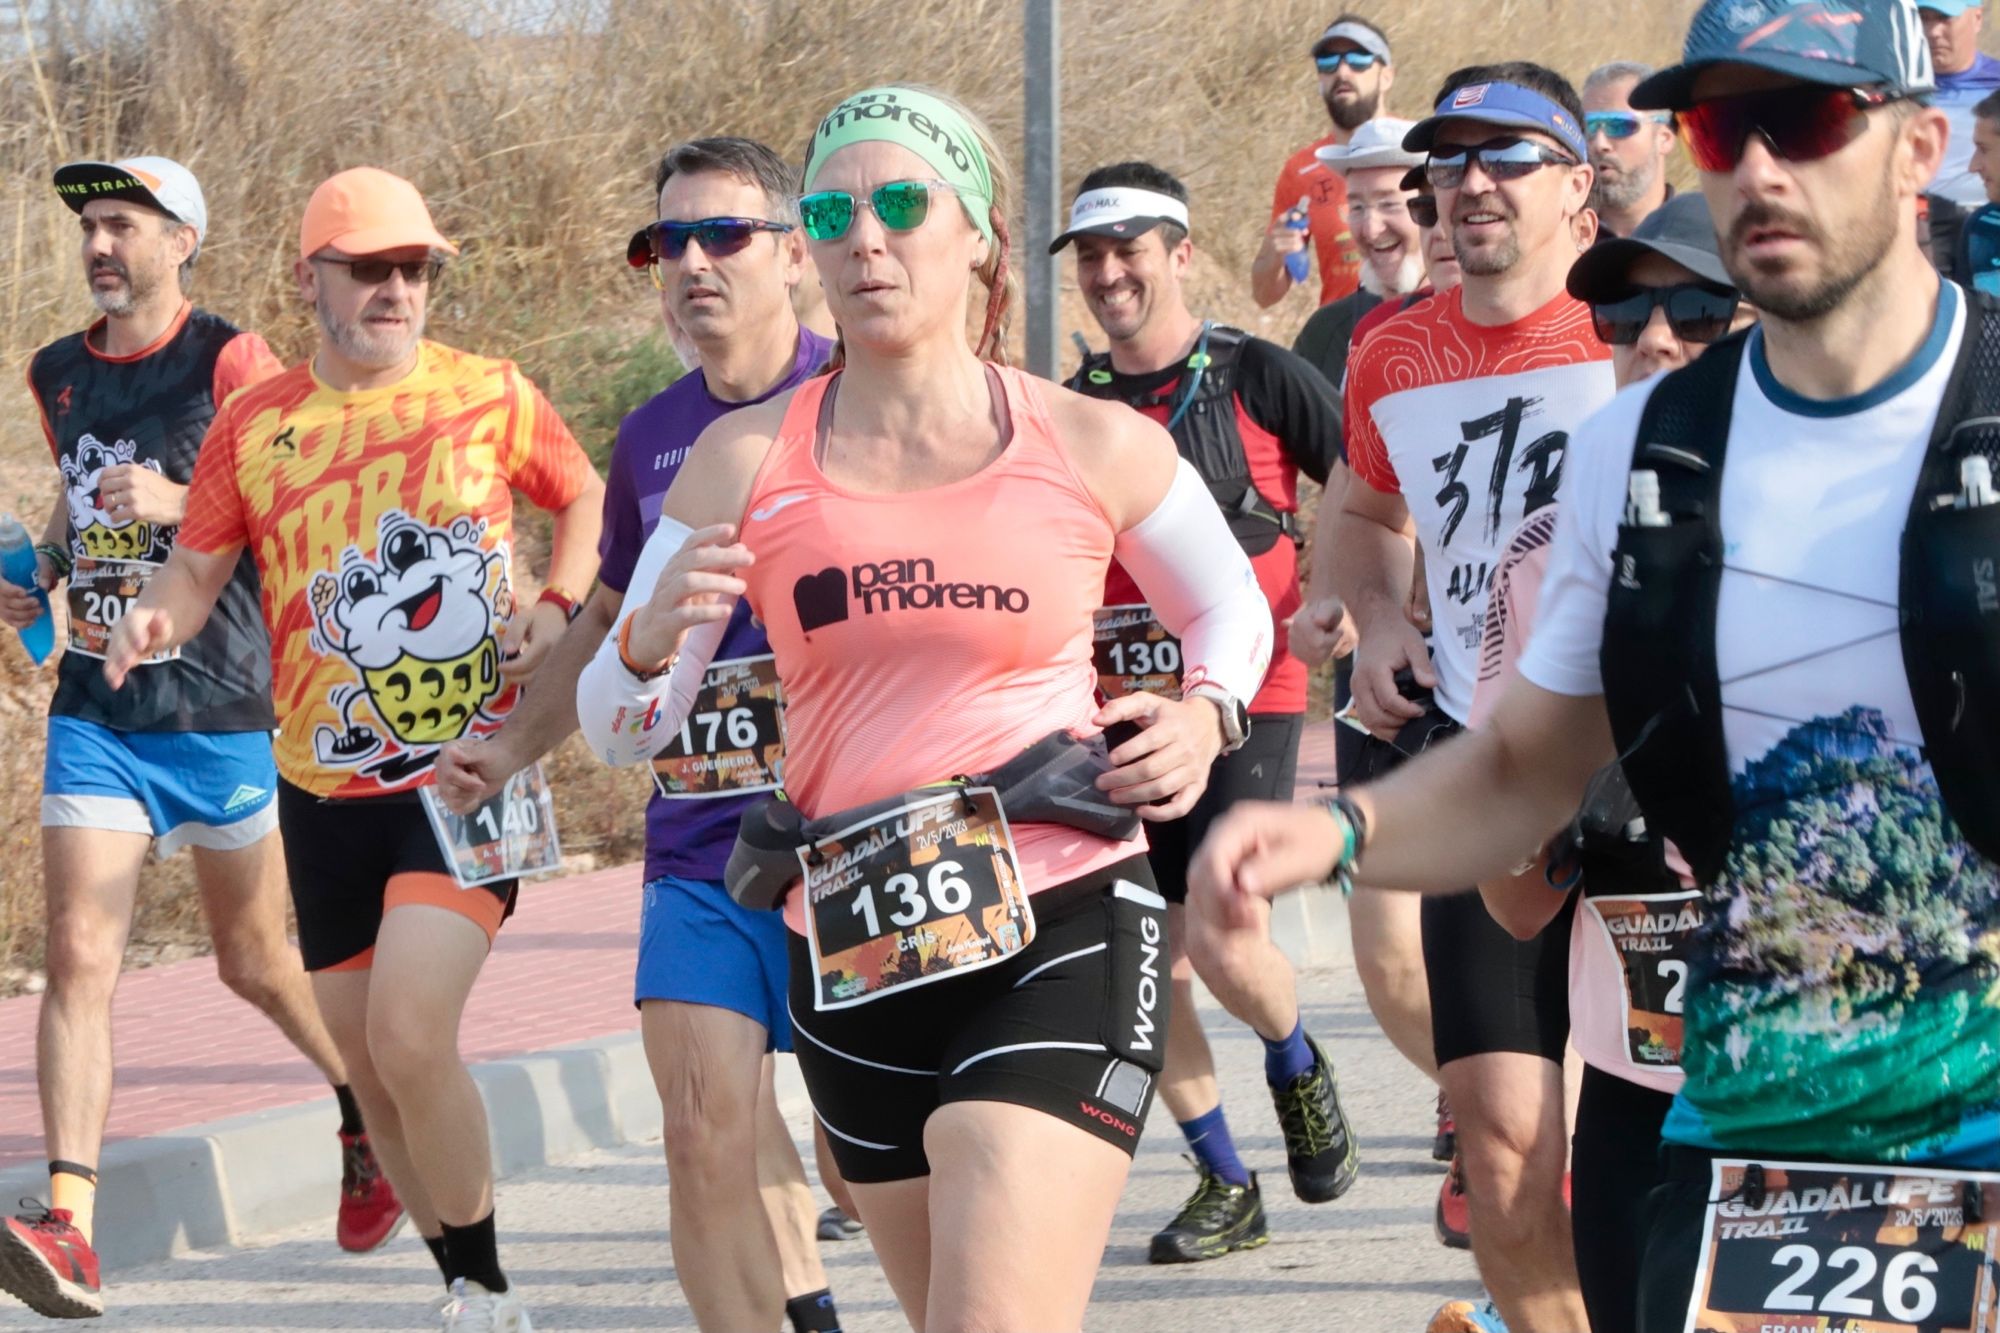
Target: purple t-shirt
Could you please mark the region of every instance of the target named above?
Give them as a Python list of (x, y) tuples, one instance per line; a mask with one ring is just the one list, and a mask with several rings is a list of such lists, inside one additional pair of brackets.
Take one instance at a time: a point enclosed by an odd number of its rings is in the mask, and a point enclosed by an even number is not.
[[(623, 418), (609, 465), (600, 548), (599, 580), (608, 588), (624, 594), (642, 548), (658, 522), (664, 496), (702, 431), (724, 414), (749, 404), (722, 401), (710, 395), (702, 372), (691, 372)], [(663, 875), (721, 881), (743, 809), (761, 796), (666, 800), (655, 792), (648, 804), (645, 871), (647, 881)], [(768, 654), (771, 650), (763, 630), (751, 624), (747, 600), (737, 606), (715, 658), (719, 661)], [(803, 327), (791, 372), (760, 401), (792, 388), (816, 373), (826, 362), (833, 343)]]

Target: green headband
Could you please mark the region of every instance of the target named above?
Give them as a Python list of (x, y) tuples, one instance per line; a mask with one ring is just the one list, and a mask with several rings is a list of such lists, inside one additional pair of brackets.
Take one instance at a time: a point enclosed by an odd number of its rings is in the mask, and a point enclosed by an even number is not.
[(943, 180), (957, 188), (967, 217), (991, 245), (996, 243), (989, 215), (993, 200), (990, 169), (980, 141), (963, 115), (936, 97), (904, 86), (884, 86), (864, 90), (843, 100), (821, 121), (808, 147), (803, 178), (809, 189), (816, 165), (842, 147), (869, 140), (895, 143), (918, 155)]

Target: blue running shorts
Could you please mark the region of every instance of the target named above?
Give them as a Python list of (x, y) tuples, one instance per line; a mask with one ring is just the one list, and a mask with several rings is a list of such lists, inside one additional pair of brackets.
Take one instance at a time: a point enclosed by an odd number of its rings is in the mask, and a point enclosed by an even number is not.
[(667, 875), (645, 884), (635, 982), (635, 1003), (657, 1000), (721, 1007), (744, 1015), (765, 1026), (769, 1051), (791, 1052), (794, 1044), (787, 1005), (788, 931), (781, 911), (751, 911), (736, 904), (720, 882)]
[(73, 827), (135, 833), (153, 837), (155, 856), (165, 859), (184, 845), (231, 851), (249, 846), (278, 828), (275, 801), (277, 777), (269, 732), (124, 732), (73, 717), (51, 716), (48, 725), (41, 818), (43, 827)]

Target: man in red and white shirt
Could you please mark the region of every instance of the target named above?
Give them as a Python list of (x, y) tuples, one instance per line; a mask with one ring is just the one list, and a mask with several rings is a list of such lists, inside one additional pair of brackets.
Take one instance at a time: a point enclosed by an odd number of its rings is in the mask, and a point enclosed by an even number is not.
[[(1411, 755), (1461, 729), (1469, 713), (1490, 586), (1504, 543), (1525, 517), (1554, 501), (1570, 431), (1613, 395), (1609, 349), (1595, 336), (1588, 308), (1564, 291), (1592, 178), (1576, 92), (1561, 77), (1532, 63), (1516, 62), (1460, 70), (1446, 79), (1433, 116), (1414, 127), (1405, 146), (1429, 152), (1426, 170), (1464, 275), (1460, 287), (1391, 318), (1354, 351), (1346, 388), (1347, 437), (1354, 474), (1337, 537), (1337, 588), (1356, 617), (1361, 637), (1353, 678), (1356, 710), (1371, 732)], [(1564, 993), (1569, 921), (1561, 919), (1534, 941), (1518, 943), (1469, 894), (1425, 900), (1422, 921), (1438, 1079), (1456, 1115), (1460, 1153), (1439, 1203), (1439, 1233), (1449, 1244), (1471, 1242), (1492, 1296), (1512, 1333), (1585, 1328), (1560, 1188), (1565, 1156), (1561, 1061), (1568, 1028)], [(1403, 613), (1413, 562), (1405, 524), (1413, 519), (1423, 551), (1434, 633), (1430, 651)]]

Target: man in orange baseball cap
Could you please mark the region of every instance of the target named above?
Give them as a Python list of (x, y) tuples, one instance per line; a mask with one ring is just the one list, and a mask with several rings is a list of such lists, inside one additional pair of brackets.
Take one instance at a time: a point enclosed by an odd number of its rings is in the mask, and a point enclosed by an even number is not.
[[(115, 687), (139, 661), (177, 644), (202, 622), (221, 576), (245, 549), (255, 554), (273, 645), (280, 817), (303, 957), (385, 1168), (453, 1288), (443, 1327), (527, 1333), (529, 1315), (498, 1264), (485, 1111), (456, 1047), (457, 1018), (515, 895), (516, 874), (542, 867), (505, 854), (520, 840), (497, 834), (544, 821), (546, 807), (492, 809), (493, 841), (475, 842), (430, 799), (439, 747), (496, 731), (596, 573), (603, 482), (542, 395), (515, 366), (423, 339), (428, 296), (455, 247), (438, 231), (418, 190), (390, 172), (363, 166), (336, 174), (313, 192), (302, 222), (295, 277), (321, 328), (313, 358), (231, 399), (217, 415), (201, 455), (176, 553), (116, 630), (104, 673)], [(539, 600), (523, 606), (511, 560), (514, 489), (554, 516), (550, 561)]]

